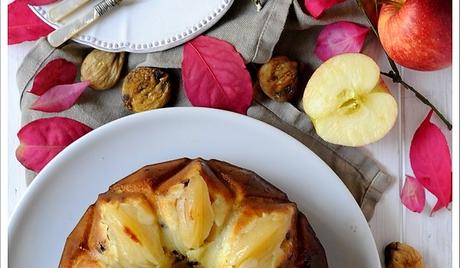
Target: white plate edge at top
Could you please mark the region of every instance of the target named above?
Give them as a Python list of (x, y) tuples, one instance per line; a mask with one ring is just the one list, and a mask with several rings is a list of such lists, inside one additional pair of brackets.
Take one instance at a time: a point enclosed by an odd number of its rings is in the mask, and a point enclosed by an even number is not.
[[(221, 5), (213, 11), (198, 23), (181, 32), (161, 40), (154, 40), (149, 43), (139, 44), (141, 43), (132, 43), (127, 40), (116, 44), (102, 40), (100, 40), (93, 36), (89, 35), (80, 34), (71, 39), (74, 41), (101, 50), (111, 52), (149, 53), (166, 50), (182, 44), (196, 37), (211, 27), (221, 19), (232, 5), (234, 0), (222, 0)], [(29, 5), (29, 8), (43, 21), (55, 29), (57, 29), (63, 25), (60, 23), (52, 22), (48, 15), (43, 7)]]

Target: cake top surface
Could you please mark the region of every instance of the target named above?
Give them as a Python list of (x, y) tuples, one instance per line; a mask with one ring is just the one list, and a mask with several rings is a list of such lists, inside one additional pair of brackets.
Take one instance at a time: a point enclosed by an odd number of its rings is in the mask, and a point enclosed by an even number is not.
[(304, 215), (298, 211), (296, 204), (289, 201), (286, 194), (252, 172), (218, 160), (188, 159), (184, 158), (144, 167), (114, 184), (91, 205), (67, 240), (60, 264), (60, 268), (81, 267), (128, 267), (132, 268), (163, 267), (239, 267), (243, 268), (312, 267), (327, 267), (324, 251)]

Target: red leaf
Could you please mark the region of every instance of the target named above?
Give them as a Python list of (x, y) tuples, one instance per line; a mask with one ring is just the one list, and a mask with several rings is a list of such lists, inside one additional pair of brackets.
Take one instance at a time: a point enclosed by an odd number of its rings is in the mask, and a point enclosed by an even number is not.
[(38, 18), (31, 10), (28, 6), (28, 1), (24, 0), (16, 0), (8, 5), (8, 45), (20, 43), (26, 41), (32, 41), (47, 35), (54, 30), (54, 29)]
[(344, 0), (304, 0), (304, 5), (306, 9), (314, 18), (318, 18), (324, 11), (332, 7), (337, 4), (346, 1)]
[(200, 106), (217, 108), (234, 111), (239, 113), (246, 114), (248, 107), (252, 104), (253, 92), (251, 79), (242, 58), (232, 45), (224, 41), (214, 38), (206, 36), (201, 36), (185, 44), (183, 52), (182, 71), (182, 76), (184, 83), (185, 92), (191, 103), (195, 106)]
[(341, 21), (326, 25), (321, 31), (316, 42), (315, 53), (323, 62), (336, 55), (346, 53), (356, 53), (361, 51), (367, 34), (369, 32), (369, 28), (351, 22)]
[(59, 85), (55, 86), (46, 92), (41, 96), (32, 104), (31, 109), (46, 112), (60, 112), (68, 109), (74, 104), (85, 89), (89, 86), (90, 82), (88, 81), (84, 81), (82, 82), (65, 85)]
[(36, 95), (40, 96), (53, 87), (58, 85), (69, 84), (73, 83), (77, 75), (77, 66), (73, 63), (61, 58), (58, 58), (47, 63), (47, 65), (38, 72), (34, 79), (32, 88), (29, 92)]
[(406, 180), (400, 195), (401, 200), (404, 205), (410, 210), (414, 212), (418, 212), (418, 213), (422, 212), (425, 206), (425, 200), (426, 202), (425, 194), (425, 190), (420, 182), (415, 178), (410, 176), (406, 176)]
[(413, 172), (420, 183), (430, 192), (437, 197), (437, 202), (431, 213), (433, 213), (444, 207), (447, 207), (452, 200), (452, 165), (450, 151), (446, 139), (440, 129), (430, 121), (433, 111), (430, 111), (425, 119), (416, 131), (412, 140), (410, 151), (410, 160)]
[(52, 159), (67, 146), (93, 129), (79, 122), (72, 119), (61, 117), (53, 117), (35, 120), (26, 125), (18, 132), (18, 136), (20, 143), (16, 151), (16, 156), (20, 163), (27, 168), (36, 172), (38, 172)]

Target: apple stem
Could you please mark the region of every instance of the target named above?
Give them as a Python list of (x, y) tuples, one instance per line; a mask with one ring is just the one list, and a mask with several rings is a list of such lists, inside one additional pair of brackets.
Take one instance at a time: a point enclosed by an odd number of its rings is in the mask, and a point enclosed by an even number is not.
[[(381, 74), (388, 77), (392, 79), (394, 83), (399, 83), (405, 88), (413, 92), (418, 99), (423, 103), (430, 107), (438, 116), (442, 120), (449, 130), (452, 130), (452, 125), (448, 119), (424, 96), (420, 93), (412, 86), (406, 83), (402, 78), (395, 62), (390, 58), (386, 52), (385, 53), (386, 57), (388, 60), (392, 70), (387, 73), (381, 71)], [(356, 0), (357, 5), (361, 10), (365, 16), (371, 29), (377, 38), (380, 40), (378, 32), (375, 26), (371, 20), (362, 4), (361, 0)], [(396, 2), (393, 0), (375, 0), (376, 6), (377, 11), (377, 5), (382, 3), (386, 3), (393, 4), (401, 6), (401, 3)]]
[(403, 80), (399, 74), (399, 72), (397, 73), (393, 71), (389, 71), (388, 73), (382, 72), (381, 73), (381, 74), (390, 78), (391, 78), (394, 83), (398, 83), (405, 87), (407, 89), (413, 92), (418, 99), (425, 104), (431, 108), (446, 125), (449, 130), (452, 130), (452, 125), (449, 121), (432, 103), (423, 95), (419, 92), (412, 86), (408, 84)]

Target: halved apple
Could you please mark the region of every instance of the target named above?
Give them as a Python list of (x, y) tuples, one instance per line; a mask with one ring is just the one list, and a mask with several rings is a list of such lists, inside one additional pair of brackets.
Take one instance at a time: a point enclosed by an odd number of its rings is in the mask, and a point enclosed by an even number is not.
[(363, 54), (357, 53), (348, 53), (335, 56), (322, 64), (314, 73), (308, 82), (303, 97), (304, 110), (314, 124), (317, 134), (326, 141), (331, 143), (349, 146), (363, 146), (381, 139), (392, 129), (397, 117), (397, 103), (380, 77), (380, 69), (373, 59)]

